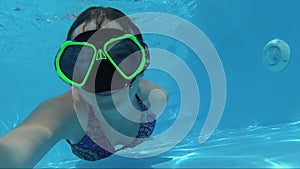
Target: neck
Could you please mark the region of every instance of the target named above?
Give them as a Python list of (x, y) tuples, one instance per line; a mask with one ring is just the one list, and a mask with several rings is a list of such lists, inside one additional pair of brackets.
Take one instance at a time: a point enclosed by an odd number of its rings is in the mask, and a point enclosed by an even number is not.
[(98, 107), (95, 111), (99, 111), (100, 109), (103, 118), (107, 121), (109, 125), (116, 129), (118, 129), (120, 124), (117, 123), (124, 123), (126, 120), (126, 124), (138, 122), (140, 121), (140, 114), (141, 116), (139, 105), (138, 107), (138, 102), (135, 96), (136, 92), (127, 92), (127, 95), (123, 93), (119, 93), (120, 95), (113, 96), (108, 99), (106, 98), (101, 101), (98, 101), (99, 106)]
[(132, 89), (127, 88), (108, 96), (102, 97), (104, 96), (96, 96), (97, 102), (98, 102), (98, 106), (101, 112), (105, 114), (105, 113), (109, 113), (116, 110), (124, 111), (128, 111), (128, 110), (130, 107), (130, 105), (135, 106), (133, 107), (137, 108), (137, 103), (136, 98), (135, 96), (137, 92), (135, 91), (129, 91)]

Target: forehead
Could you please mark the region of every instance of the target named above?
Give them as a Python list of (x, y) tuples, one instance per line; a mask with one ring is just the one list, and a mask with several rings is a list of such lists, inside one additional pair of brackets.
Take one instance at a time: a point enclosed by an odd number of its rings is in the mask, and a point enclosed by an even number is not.
[[(97, 48), (103, 48), (105, 43), (111, 40), (109, 44), (116, 44), (116, 42), (120, 42), (121, 39), (126, 39), (129, 37), (127, 36), (123, 36), (127, 33), (119, 29), (109, 28), (105, 29), (102, 29), (85, 32), (81, 34), (74, 38), (75, 41), (82, 42), (87, 42), (92, 44)], [(119, 39), (114, 39), (117, 38)], [(122, 44), (124, 44), (123, 42)]]
[[(85, 22), (81, 24), (76, 28), (72, 34), (72, 38), (70, 39), (73, 39), (80, 34), (84, 32), (95, 30), (97, 30), (98, 27), (96, 22), (94, 19), (93, 21), (87, 22)], [(101, 29), (106, 28), (111, 28), (123, 30), (123, 29), (120, 24), (115, 21), (108, 21), (101, 26)]]

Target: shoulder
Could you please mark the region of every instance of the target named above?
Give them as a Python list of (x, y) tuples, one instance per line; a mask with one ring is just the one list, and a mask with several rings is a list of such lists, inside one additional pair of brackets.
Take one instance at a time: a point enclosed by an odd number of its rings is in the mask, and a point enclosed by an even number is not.
[(162, 94), (166, 97), (168, 97), (168, 95), (167, 91), (160, 86), (150, 81), (143, 79), (140, 80), (139, 88), (141, 92), (147, 96), (150, 94), (152, 93), (150, 92), (155, 92), (155, 93), (159, 91)]
[(141, 79), (140, 82), (139, 86), (138, 95), (146, 106), (154, 113), (157, 114), (161, 113), (164, 109), (167, 103), (168, 99), (168, 95), (167, 91), (158, 85), (154, 83), (144, 79)]

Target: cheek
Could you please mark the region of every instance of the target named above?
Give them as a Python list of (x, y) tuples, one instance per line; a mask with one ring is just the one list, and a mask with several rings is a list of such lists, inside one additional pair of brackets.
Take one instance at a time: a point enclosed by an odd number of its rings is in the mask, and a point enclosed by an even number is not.
[(78, 79), (78, 81), (83, 81), (81, 80), (85, 77), (89, 67), (90, 63), (87, 63), (89, 62), (85, 59), (86, 60), (82, 59), (77, 59), (77, 61), (76, 61), (74, 70), (73, 74), (73, 78)]

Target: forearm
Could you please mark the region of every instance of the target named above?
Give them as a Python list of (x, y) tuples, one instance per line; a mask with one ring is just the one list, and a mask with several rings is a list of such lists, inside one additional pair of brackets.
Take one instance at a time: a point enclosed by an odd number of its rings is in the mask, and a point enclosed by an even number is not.
[(50, 138), (45, 130), (38, 126), (24, 125), (25, 126), (20, 126), (14, 129), (9, 132), (4, 136), (0, 138), (0, 168), (33, 168), (37, 163), (52, 146), (54, 144), (54, 140)]

